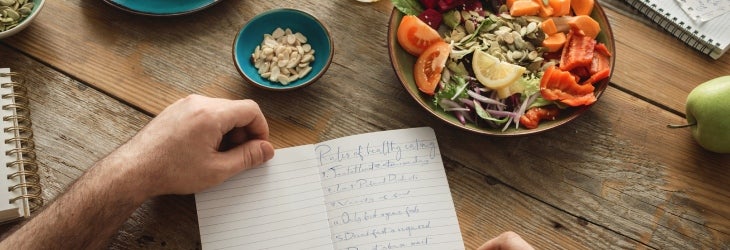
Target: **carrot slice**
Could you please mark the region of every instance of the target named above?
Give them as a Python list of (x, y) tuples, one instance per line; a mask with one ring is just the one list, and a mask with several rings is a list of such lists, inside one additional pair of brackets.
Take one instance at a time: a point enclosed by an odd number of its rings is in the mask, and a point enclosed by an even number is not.
[(547, 18), (549, 19), (545, 19), (541, 24), (541, 27), (544, 33), (549, 36), (550, 35), (557, 33), (558, 31), (557, 27), (553, 18)]
[(596, 40), (590, 37), (584, 36), (575, 31), (575, 29), (571, 29), (568, 34), (565, 44), (562, 51), (560, 62), (560, 69), (564, 71), (569, 71), (578, 67), (590, 67), (593, 60), (593, 53), (596, 42)]
[(536, 3), (537, 3), (539, 7), (538, 16), (545, 18), (552, 16), (554, 12), (552, 7), (548, 4), (544, 4), (543, 0), (531, 0)]
[(585, 36), (595, 39), (600, 32), (600, 27), (599, 23), (589, 16), (585, 15), (579, 15), (571, 19), (568, 23), (573, 29), (577, 29), (581, 31)]
[(538, 13), (540, 9), (540, 5), (532, 1), (515, 1), (510, 9), (510, 15), (513, 16), (525, 16), (534, 15), (538, 14)]
[[(557, 16), (556, 17), (568, 15), (570, 14), (571, 2), (571, 0), (550, 0), (549, 3), (553, 10), (553, 16)], [(572, 0), (575, 1), (577, 0)]]
[(572, 0), (570, 4), (572, 8), (574, 13), (576, 16), (581, 15), (590, 15), (594, 7), (594, 0)]
[(542, 45), (543, 47), (547, 48), (548, 53), (549, 52), (556, 52), (563, 48), (564, 45), (566, 41), (566, 37), (564, 33), (558, 32), (557, 32), (550, 35), (543, 40)]

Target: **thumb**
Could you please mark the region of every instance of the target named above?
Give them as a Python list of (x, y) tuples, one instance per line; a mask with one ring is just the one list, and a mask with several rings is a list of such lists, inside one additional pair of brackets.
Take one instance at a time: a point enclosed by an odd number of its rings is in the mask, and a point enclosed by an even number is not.
[(263, 140), (250, 140), (227, 151), (223, 152), (223, 157), (227, 167), (228, 165), (231, 171), (238, 172), (255, 167), (273, 158), (274, 154), (274, 150), (273, 146), (270, 142)]

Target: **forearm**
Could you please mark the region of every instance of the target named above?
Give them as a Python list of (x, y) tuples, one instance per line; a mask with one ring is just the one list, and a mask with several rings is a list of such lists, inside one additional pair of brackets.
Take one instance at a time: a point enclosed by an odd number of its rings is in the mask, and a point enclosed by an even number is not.
[(129, 217), (147, 198), (143, 193), (145, 185), (135, 182), (133, 168), (124, 164), (132, 164), (129, 160), (121, 157), (119, 150), (95, 165), (68, 189), (66, 193), (58, 198), (43, 211), (25, 225), (2, 242), (0, 248), (5, 249), (39, 249), (58, 246), (65, 249), (97, 249), (106, 247), (110, 238)]

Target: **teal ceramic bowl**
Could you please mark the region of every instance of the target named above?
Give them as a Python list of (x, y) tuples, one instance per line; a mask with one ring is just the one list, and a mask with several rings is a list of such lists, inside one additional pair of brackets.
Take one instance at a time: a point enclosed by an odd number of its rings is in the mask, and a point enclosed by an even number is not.
[[(315, 17), (303, 11), (292, 9), (274, 9), (259, 14), (247, 22), (236, 36), (233, 45), (233, 59), (236, 67), (243, 78), (248, 82), (258, 87), (270, 90), (283, 91), (301, 88), (309, 85), (318, 80), (327, 70), (332, 60), (334, 52), (334, 45), (327, 28)], [(304, 35), (314, 51), (314, 61), (309, 65), (313, 68), (307, 75), (286, 85), (263, 78), (252, 63), (251, 57), (256, 47), (262, 43), (264, 34), (271, 34), (276, 28), (291, 29), (294, 33), (298, 32)]]
[(184, 1), (176, 0), (103, 0), (106, 2), (117, 8), (136, 14), (154, 16), (171, 16), (189, 14), (205, 9), (223, 0), (188, 0)]
[(19, 32), (29, 26), (38, 15), (43, 8), (44, 4), (45, 4), (45, 0), (33, 0), (27, 2), (32, 2), (34, 6), (31, 11), (29, 15), (24, 18), (15, 26), (6, 30), (0, 32), (0, 39), (11, 36)]
[[(397, 30), (404, 14), (394, 8), (390, 16), (388, 35), (388, 42), (389, 54), (392, 66), (398, 78), (406, 90), (414, 100), (428, 112), (437, 118), (453, 126), (473, 132), (493, 136), (501, 136), (506, 137), (533, 134), (556, 128), (573, 120), (589, 109), (592, 105), (566, 109), (562, 111), (557, 119), (550, 121), (541, 121), (539, 127), (532, 129), (527, 129), (521, 127), (517, 129), (512, 126), (503, 132), (501, 128), (495, 128), (484, 126), (478, 126), (472, 123), (468, 123), (464, 125), (452, 114), (442, 110), (433, 103), (431, 96), (421, 93), (418, 89), (416, 85), (413, 73), (413, 68), (417, 58), (406, 52), (399, 44), (397, 40)], [(600, 25), (601, 31), (597, 38), (598, 42), (604, 43), (612, 55), (610, 59), (611, 74), (613, 74), (614, 68), (614, 63), (616, 55), (613, 34), (604, 11), (597, 2), (591, 15)], [(599, 99), (607, 87), (611, 76), (594, 84), (595, 88), (595, 96)]]

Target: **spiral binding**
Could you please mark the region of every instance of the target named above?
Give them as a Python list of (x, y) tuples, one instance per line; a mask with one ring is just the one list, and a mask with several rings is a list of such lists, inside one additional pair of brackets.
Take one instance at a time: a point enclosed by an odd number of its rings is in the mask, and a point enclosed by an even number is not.
[[(0, 88), (12, 88), (13, 91), (9, 94), (3, 94), (0, 98), (12, 100), (9, 104), (3, 105), (1, 109), (11, 111), (12, 115), (2, 117), (3, 121), (12, 121), (13, 126), (4, 128), (3, 131), (14, 135), (13, 137), (5, 140), (4, 143), (15, 147), (5, 152), (5, 154), (14, 158), (14, 161), (6, 163), (6, 167), (16, 170), (15, 172), (7, 175), (7, 179), (13, 180), (16, 184), (7, 188), (12, 192), (17, 191), (22, 194), (13, 198), (8, 202), (12, 203), (21, 200), (27, 204), (30, 213), (43, 206), (42, 192), (40, 182), (41, 178), (38, 174), (38, 165), (36, 161), (35, 146), (33, 139), (33, 133), (31, 128), (30, 111), (28, 107), (27, 89), (18, 82), (12, 81), (11, 82), (0, 84)], [(0, 76), (20, 76), (15, 72), (8, 73), (0, 73)]]
[(713, 39), (706, 39), (706, 35), (700, 33), (695, 29), (693, 27), (682, 22), (677, 23), (677, 18), (672, 16), (670, 13), (665, 13), (662, 7), (645, 0), (627, 0), (627, 2), (649, 18), (665, 30), (690, 46), (703, 53), (708, 55), (714, 52), (720, 45), (719, 43), (713, 43)]

